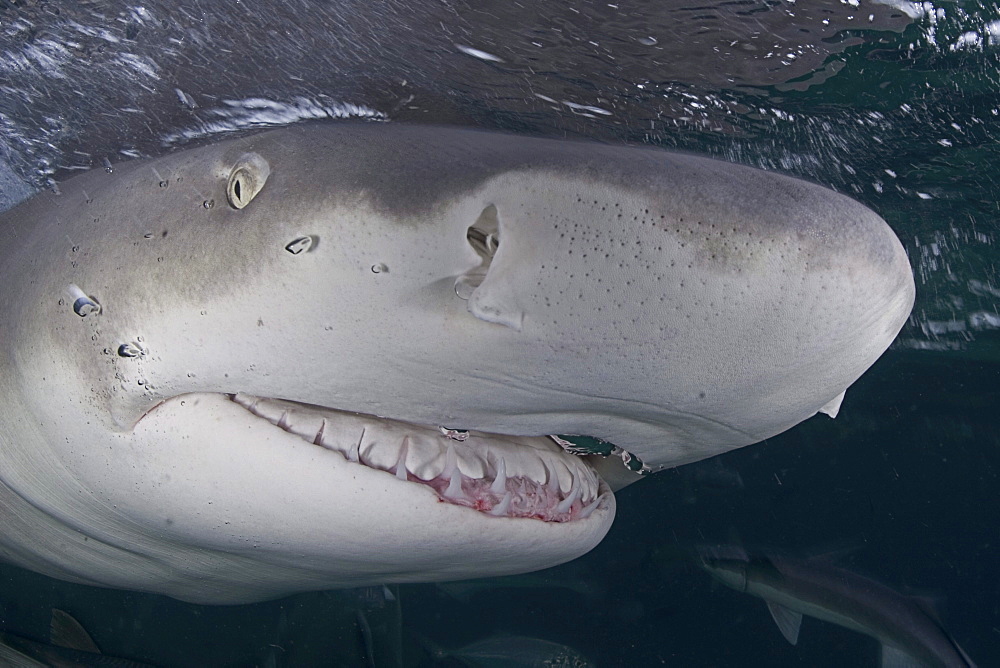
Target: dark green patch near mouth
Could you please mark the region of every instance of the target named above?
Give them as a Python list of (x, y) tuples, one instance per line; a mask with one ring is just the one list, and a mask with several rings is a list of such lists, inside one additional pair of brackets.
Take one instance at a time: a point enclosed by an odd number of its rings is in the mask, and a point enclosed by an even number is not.
[(644, 473), (649, 472), (641, 460), (631, 453), (607, 441), (593, 437), (578, 435), (559, 435), (551, 437), (567, 452), (576, 456), (595, 455), (606, 457), (616, 455), (621, 457), (625, 466), (633, 472)]
[(615, 452), (617, 446), (609, 442), (589, 436), (569, 435), (559, 435), (557, 442), (565, 451), (571, 454), (580, 456), (587, 455), (592, 455), (609, 456)]

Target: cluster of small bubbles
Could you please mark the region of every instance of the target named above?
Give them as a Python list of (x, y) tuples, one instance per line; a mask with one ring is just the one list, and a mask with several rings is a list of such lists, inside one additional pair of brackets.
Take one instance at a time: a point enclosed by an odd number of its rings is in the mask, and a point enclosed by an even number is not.
[(167, 180), (161, 180), (158, 184), (160, 188), (167, 188), (169, 185), (169, 181)]

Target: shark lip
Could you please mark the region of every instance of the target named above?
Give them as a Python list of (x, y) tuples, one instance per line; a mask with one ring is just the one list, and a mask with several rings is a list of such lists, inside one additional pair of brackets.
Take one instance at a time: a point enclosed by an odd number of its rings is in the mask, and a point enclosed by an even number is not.
[(567, 522), (587, 519), (611, 492), (593, 468), (580, 458), (566, 453), (548, 437), (519, 437), (425, 426), (364, 414), (352, 413), (309, 404), (237, 393), (225, 396), (257, 418), (315, 445), (339, 453), (348, 461), (392, 475), (400, 481), (430, 487), (442, 502), (466, 507), (494, 517), (530, 518), (547, 522)]

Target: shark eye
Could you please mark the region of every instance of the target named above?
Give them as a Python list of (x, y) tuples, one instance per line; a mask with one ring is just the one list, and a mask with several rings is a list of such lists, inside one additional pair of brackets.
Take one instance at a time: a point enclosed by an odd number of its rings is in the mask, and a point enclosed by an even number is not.
[(253, 200), (262, 189), (270, 172), (269, 165), (262, 157), (255, 153), (249, 153), (241, 157), (230, 174), (227, 184), (226, 193), (229, 204), (236, 209), (243, 209)]

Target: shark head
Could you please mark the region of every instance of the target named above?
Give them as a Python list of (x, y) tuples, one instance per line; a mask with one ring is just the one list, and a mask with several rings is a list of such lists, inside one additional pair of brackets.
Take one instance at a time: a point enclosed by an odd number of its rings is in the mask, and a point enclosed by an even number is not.
[(795, 179), (716, 161), (652, 149), (535, 139), (453, 129), (385, 124), (335, 124), (286, 128), (83, 174), (7, 213), (0, 222), (0, 274), (3, 278), (0, 371), (2, 458), (0, 499), (10, 520), (0, 536), (0, 555), (45, 573), (82, 582), (155, 591), (194, 601), (240, 603), (308, 589), (509, 574), (553, 566), (590, 550), (607, 533), (616, 507), (608, 486), (585, 460), (567, 453), (551, 435), (586, 435), (609, 442), (650, 470), (697, 460), (767, 438), (822, 410), (834, 414), (845, 391), (889, 345), (913, 306), (913, 281), (902, 246), (879, 216), (849, 198)]

